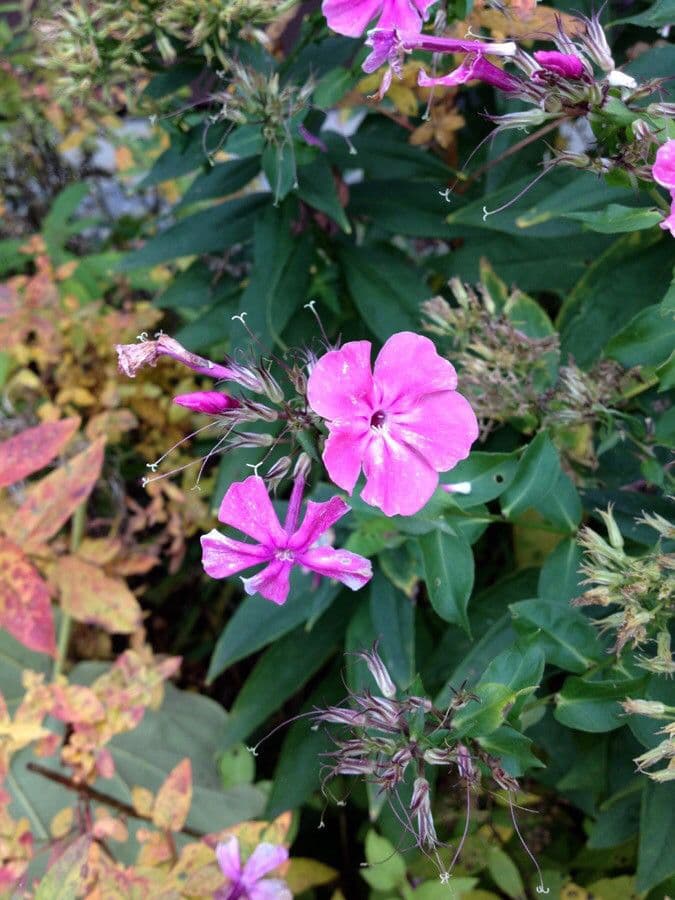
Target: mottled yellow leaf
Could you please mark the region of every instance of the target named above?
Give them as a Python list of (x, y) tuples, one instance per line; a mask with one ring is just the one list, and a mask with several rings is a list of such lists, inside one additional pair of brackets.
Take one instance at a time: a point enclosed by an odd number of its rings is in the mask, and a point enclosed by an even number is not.
[(192, 771), (190, 758), (185, 758), (169, 774), (157, 794), (152, 811), (152, 821), (159, 828), (163, 830), (180, 831), (184, 825), (188, 815), (192, 798)]
[(52, 578), (60, 593), (61, 608), (79, 622), (98, 625), (111, 633), (132, 633), (140, 626), (142, 615), (138, 602), (123, 580), (109, 577), (102, 569), (75, 556), (66, 556), (59, 559), (53, 569)]

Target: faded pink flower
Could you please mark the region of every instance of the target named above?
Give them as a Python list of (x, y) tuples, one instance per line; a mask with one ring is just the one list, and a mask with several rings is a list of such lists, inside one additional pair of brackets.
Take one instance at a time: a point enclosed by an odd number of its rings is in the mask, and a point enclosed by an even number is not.
[(158, 359), (163, 356), (168, 356), (185, 365), (197, 373), (218, 379), (232, 379), (232, 368), (219, 365), (207, 359), (190, 352), (174, 339), (164, 334), (159, 334), (155, 340), (148, 340), (143, 334), (136, 343), (123, 345), (115, 345), (120, 372), (133, 379), (139, 370), (146, 366), (155, 366)]
[(216, 391), (198, 391), (186, 394), (178, 395), (173, 398), (173, 402), (178, 405), (196, 412), (203, 413), (209, 415), (219, 415), (230, 409), (239, 408), (241, 404), (233, 397), (227, 394)]
[(659, 223), (661, 228), (670, 232), (670, 234), (675, 238), (675, 189), (671, 193), (671, 207), (670, 214)]
[(471, 445), (479, 437), (476, 417), (468, 401), (456, 391), (457, 377), (453, 366), (439, 355), (431, 339), (409, 332), (401, 332), (387, 339), (371, 371), (371, 342), (365, 341), (351, 342), (322, 356), (312, 369), (308, 383), (308, 400), (312, 409), (327, 421), (329, 432), (323, 454), (324, 463), (333, 482), (351, 494), (362, 469), (367, 480), (361, 496), (364, 501), (383, 510), (386, 515), (413, 515), (427, 503), (438, 484), (438, 472), (447, 471), (468, 456)]
[(536, 51), (533, 56), (543, 69), (565, 78), (578, 79), (584, 75), (585, 68), (582, 60), (573, 54), (558, 52), (560, 51)]
[(268, 879), (264, 877), (288, 860), (288, 852), (285, 847), (266, 843), (259, 844), (242, 867), (239, 842), (236, 836), (231, 836), (228, 840), (217, 844), (215, 853), (219, 866), (228, 883), (225, 887), (219, 889), (214, 895), (214, 900), (292, 900), (292, 894), (285, 882), (280, 879)]
[(660, 185), (671, 191), (675, 190), (675, 139), (669, 139), (658, 149), (652, 171), (653, 179)]
[(255, 544), (241, 542), (225, 536), (215, 529), (202, 537), (202, 563), (207, 574), (215, 578), (223, 578), (262, 563), (267, 564), (256, 576), (242, 579), (247, 594), (258, 594), (280, 605), (286, 601), (290, 588), (290, 574), (294, 565), (302, 566), (322, 576), (338, 580), (354, 591), (362, 587), (373, 577), (371, 563), (362, 556), (320, 544), (320, 538), (351, 509), (346, 502), (337, 496), (324, 503), (308, 502), (304, 519), (298, 528), (304, 480), (301, 476), (295, 480), (283, 528), (270, 501), (263, 479), (255, 475), (229, 486), (220, 508), (218, 517), (220, 521), (237, 529), (255, 540)]
[(405, 31), (420, 31), (428, 10), (435, 0), (323, 0), (322, 9), (328, 25), (332, 30), (349, 37), (357, 37), (363, 34), (369, 24), (379, 16), (377, 27), (383, 29), (399, 29)]

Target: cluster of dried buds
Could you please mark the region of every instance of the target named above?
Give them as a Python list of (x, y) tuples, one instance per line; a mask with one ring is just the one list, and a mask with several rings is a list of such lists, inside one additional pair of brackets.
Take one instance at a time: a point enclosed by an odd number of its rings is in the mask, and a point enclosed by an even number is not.
[(611, 505), (607, 511), (599, 511), (609, 534), (607, 541), (588, 526), (580, 530), (579, 542), (585, 554), (582, 570), (586, 577), (585, 584), (593, 585), (572, 603), (577, 606), (613, 607), (617, 610), (595, 621), (602, 632), (615, 632), (616, 638), (612, 651), (619, 654), (627, 644), (637, 649), (647, 644), (655, 645), (655, 653), (639, 657), (640, 666), (653, 673), (675, 675), (675, 663), (671, 651), (670, 627), (675, 613), (675, 554), (662, 552), (661, 541), (675, 538), (675, 526), (661, 516), (644, 514), (637, 522), (653, 528), (660, 537), (656, 547), (646, 555), (635, 557), (625, 552), (623, 538), (615, 520)]
[[(219, 364), (189, 351), (174, 339), (160, 332), (152, 339), (145, 333), (140, 334), (136, 343), (116, 346), (120, 371), (131, 379), (145, 366), (154, 366), (162, 356), (174, 359), (198, 374), (233, 386), (237, 393), (209, 389), (175, 396), (173, 403), (209, 417), (209, 421), (188, 437), (206, 432), (219, 434), (215, 443), (201, 463), (200, 476), (208, 462), (216, 455), (236, 449), (262, 448), (267, 451), (261, 466), (278, 446), (285, 443), (290, 445), (288, 455), (275, 457), (264, 477), (270, 487), (275, 488), (290, 474), (302, 474), (308, 463), (307, 455), (302, 448), (302, 434), (316, 422), (307, 408), (306, 391), (306, 366), (296, 362), (290, 365), (277, 358), (290, 388), (290, 398), (265, 363), (250, 360), (240, 361), (228, 356)], [(147, 466), (153, 473), (178, 444)], [(273, 427), (263, 431), (247, 430), (257, 422)], [(174, 473), (170, 472), (150, 476), (144, 480), (145, 484)]]
[[(347, 733), (334, 739), (335, 749), (328, 753), (327, 771), (322, 785), (325, 793), (328, 780), (338, 776), (358, 776), (375, 787), (379, 796), (385, 799), (406, 833), (413, 835), (420, 850), (437, 862), (442, 882), (447, 882), (460, 855), (469, 831), (473, 794), (479, 790), (482, 776), (486, 776), (507, 795), (515, 831), (535, 866), (540, 878), (538, 893), (548, 893), (542, 882), (538, 864), (524, 842), (515, 817), (514, 798), (519, 788), (518, 782), (502, 768), (500, 760), (489, 754), (474, 739), (453, 737), (453, 716), (470, 702), (479, 702), (478, 697), (463, 688), (457, 691), (447, 709), (437, 709), (429, 699), (411, 692), (398, 690), (377, 650), (377, 643), (372, 650), (354, 654), (367, 665), (381, 695), (375, 695), (369, 689), (359, 693), (350, 692), (347, 704), (315, 710), (312, 717), (316, 725), (341, 726)], [(439, 840), (434, 821), (431, 802), (431, 779), (427, 776), (428, 766), (440, 767), (457, 776), (465, 794), (465, 817), (463, 833), (448, 867), (442, 861), (437, 849), (447, 846)], [(403, 783), (412, 784), (412, 798), (406, 806), (401, 797)]]
[(656, 782), (661, 783), (675, 780), (675, 707), (669, 706), (659, 701), (627, 698), (622, 704), (624, 711), (631, 715), (639, 715), (667, 722), (657, 733), (667, 736), (658, 744), (635, 759), (639, 772), (643, 772), (656, 765), (668, 760), (666, 768), (648, 772), (649, 777)]

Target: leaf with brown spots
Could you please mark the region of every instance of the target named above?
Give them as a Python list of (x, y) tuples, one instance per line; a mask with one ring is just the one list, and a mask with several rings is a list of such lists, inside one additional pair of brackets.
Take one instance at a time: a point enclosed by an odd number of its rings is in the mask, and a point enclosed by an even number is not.
[(55, 655), (56, 646), (49, 588), (38, 572), (20, 548), (10, 540), (0, 537), (0, 627), (4, 628), (17, 640), (25, 646), (35, 651)]
[(23, 545), (28, 542), (38, 544), (48, 540), (56, 534), (76, 510), (89, 496), (101, 472), (104, 453), (104, 439), (99, 439), (82, 452), (32, 486), (28, 491), (27, 498), (15, 514), (12, 523), (12, 536)]
[(156, 827), (165, 830), (176, 832), (182, 829), (187, 819), (192, 799), (192, 775), (191, 762), (189, 758), (185, 758), (171, 771), (157, 793), (152, 812), (152, 820)]
[(79, 427), (80, 420), (77, 416), (53, 422), (48, 422), (25, 430), (0, 444), (0, 487), (5, 487), (14, 483), (43, 468), (59, 454)]
[(60, 593), (60, 603), (63, 611), (79, 622), (98, 625), (111, 633), (133, 633), (141, 624), (141, 610), (135, 596), (121, 579), (111, 578), (99, 567), (74, 556), (63, 556), (56, 562), (51, 576)]

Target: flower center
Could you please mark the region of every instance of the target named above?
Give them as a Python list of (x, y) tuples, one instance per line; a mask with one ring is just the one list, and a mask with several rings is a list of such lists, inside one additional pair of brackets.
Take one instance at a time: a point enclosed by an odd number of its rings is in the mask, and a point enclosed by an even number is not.
[(375, 428), (381, 428), (384, 424), (386, 420), (386, 415), (384, 411), (378, 409), (373, 415), (370, 423), (370, 427)]
[(275, 554), (275, 559), (282, 561), (288, 561), (292, 562), (294, 559), (294, 554), (292, 550), (286, 549), (278, 549)]

